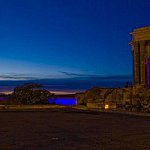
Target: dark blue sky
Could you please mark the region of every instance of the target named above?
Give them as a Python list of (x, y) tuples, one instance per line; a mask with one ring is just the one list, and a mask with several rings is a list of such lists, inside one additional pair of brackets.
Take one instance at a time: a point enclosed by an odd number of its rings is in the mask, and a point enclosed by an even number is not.
[(150, 25), (150, 0), (0, 0), (0, 79), (10, 79), (14, 78), (19, 79), (36, 77), (45, 78), (51, 78), (74, 77), (89, 75), (104, 76), (118, 76), (131, 75), (132, 73), (130, 46), (128, 44), (131, 38), (129, 34), (134, 28), (136, 28)]

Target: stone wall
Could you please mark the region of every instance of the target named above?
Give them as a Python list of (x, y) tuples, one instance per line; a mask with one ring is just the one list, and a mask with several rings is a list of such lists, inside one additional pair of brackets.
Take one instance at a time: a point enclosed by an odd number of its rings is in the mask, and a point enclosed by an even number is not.
[(107, 103), (110, 107), (119, 108), (121, 107), (127, 109), (132, 109), (132, 108), (138, 111), (150, 111), (150, 89), (146, 88), (130, 88), (100, 88), (94, 87), (90, 89), (83, 93), (77, 94), (76, 99), (77, 97), (77, 105), (85, 105), (90, 108), (104, 108)]
[(128, 102), (132, 101), (131, 100), (131, 88), (100, 88), (94, 87), (88, 90), (84, 93), (79, 94), (76, 96), (77, 100), (77, 104), (81, 104), (84, 103), (82, 104), (89, 102), (98, 102), (100, 103), (105, 102), (109, 102), (118, 104), (122, 104)]

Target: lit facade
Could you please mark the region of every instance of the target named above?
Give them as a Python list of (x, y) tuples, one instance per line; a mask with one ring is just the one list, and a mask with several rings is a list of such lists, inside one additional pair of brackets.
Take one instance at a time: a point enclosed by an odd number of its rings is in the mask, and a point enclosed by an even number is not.
[(130, 33), (132, 37), (132, 41), (130, 42), (132, 55), (133, 67), (133, 86), (136, 87), (146, 87), (150, 88), (150, 26), (146, 27), (135, 29)]

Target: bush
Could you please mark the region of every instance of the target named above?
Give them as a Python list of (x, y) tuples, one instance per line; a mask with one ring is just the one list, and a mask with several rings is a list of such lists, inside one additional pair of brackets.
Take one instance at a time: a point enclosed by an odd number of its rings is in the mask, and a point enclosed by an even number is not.
[(11, 103), (20, 104), (48, 104), (48, 98), (52, 96), (54, 94), (52, 94), (48, 91), (44, 89), (41, 89), (42, 86), (38, 84), (32, 83), (28, 83), (26, 84), (22, 85), (24, 86), (19, 86), (14, 89), (14, 91), (11, 96), (10, 101)]

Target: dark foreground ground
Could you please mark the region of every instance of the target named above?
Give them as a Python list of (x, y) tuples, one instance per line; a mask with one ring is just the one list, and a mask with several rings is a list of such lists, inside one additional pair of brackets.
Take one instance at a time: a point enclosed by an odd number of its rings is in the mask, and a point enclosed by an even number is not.
[(105, 150), (109, 149), (120, 150), (141, 150), (150, 149), (150, 117), (139, 117), (131, 115), (116, 114), (97, 112), (92, 112), (84, 111), (69, 109), (64, 109), (56, 110), (58, 109), (53, 109), (49, 111), (32, 111), (0, 112), (0, 150), (4, 150), (8, 149), (15, 150), (28, 150), (32, 149), (39, 150)]

